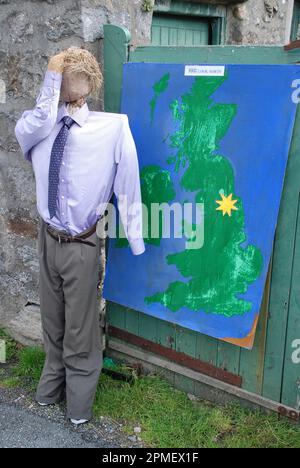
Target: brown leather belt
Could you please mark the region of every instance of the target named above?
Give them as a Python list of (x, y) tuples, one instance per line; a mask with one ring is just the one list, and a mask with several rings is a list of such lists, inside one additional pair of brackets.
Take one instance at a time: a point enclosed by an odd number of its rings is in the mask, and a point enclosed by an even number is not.
[(66, 232), (68, 231), (61, 231), (54, 228), (54, 227), (47, 223), (46, 228), (46, 229), (50, 236), (56, 240), (60, 243), (67, 243), (76, 242), (88, 245), (94, 247), (96, 246), (96, 244), (92, 242), (85, 240), (85, 239), (89, 237), (96, 232), (97, 223), (95, 223), (92, 227), (85, 231), (81, 233), (74, 236), (71, 235)]

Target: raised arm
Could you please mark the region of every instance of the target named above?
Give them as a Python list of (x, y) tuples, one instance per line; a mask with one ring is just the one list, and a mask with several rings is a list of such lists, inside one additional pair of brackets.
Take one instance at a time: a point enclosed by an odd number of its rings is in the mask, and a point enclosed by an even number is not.
[(56, 121), (64, 63), (64, 52), (61, 52), (50, 59), (41, 90), (36, 101), (36, 105), (34, 109), (25, 111), (17, 122), (15, 129), (15, 135), (26, 159), (30, 161), (31, 157), (30, 150), (37, 144), (49, 135), (54, 126)]
[(139, 167), (136, 149), (129, 125), (127, 116), (123, 115), (123, 120), (120, 135), (116, 147), (115, 154), (117, 165), (117, 170), (114, 185), (114, 193), (116, 194), (118, 202), (118, 207), (125, 233), (130, 245), (133, 254), (137, 255), (141, 254), (145, 251), (145, 247), (142, 235), (142, 211)]

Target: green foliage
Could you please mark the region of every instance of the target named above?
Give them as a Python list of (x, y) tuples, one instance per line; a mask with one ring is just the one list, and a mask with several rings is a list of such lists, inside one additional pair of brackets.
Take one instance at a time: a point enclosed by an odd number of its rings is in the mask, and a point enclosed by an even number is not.
[(20, 350), (18, 354), (18, 362), (14, 370), (15, 375), (19, 377), (23, 377), (30, 378), (31, 385), (36, 385), (39, 381), (42, 371), (44, 363), (45, 358), (45, 354), (43, 350), (39, 347), (29, 347)]
[(0, 388), (14, 388), (18, 387), (21, 383), (21, 379), (17, 377), (11, 377), (0, 380)]
[(153, 0), (143, 0), (142, 7), (142, 11), (147, 12), (151, 12), (153, 9)]

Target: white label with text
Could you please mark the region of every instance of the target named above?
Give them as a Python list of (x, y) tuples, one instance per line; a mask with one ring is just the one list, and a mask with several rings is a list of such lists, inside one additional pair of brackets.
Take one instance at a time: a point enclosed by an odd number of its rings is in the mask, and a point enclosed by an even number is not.
[(186, 65), (185, 68), (185, 76), (224, 76), (225, 70), (225, 66), (198, 65)]

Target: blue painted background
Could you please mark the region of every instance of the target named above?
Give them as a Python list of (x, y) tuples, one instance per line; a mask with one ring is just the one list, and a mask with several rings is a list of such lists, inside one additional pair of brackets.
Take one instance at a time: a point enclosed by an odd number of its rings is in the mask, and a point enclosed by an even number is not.
[[(252, 310), (243, 316), (227, 317), (183, 308), (174, 313), (158, 303), (145, 305), (144, 297), (166, 289), (171, 282), (178, 280), (183, 282), (188, 280), (181, 276), (174, 265), (167, 265), (165, 258), (170, 253), (184, 250), (185, 239), (162, 239), (159, 247), (146, 244), (146, 252), (139, 256), (133, 256), (129, 247), (116, 249), (114, 240), (110, 238), (109, 251), (103, 295), (106, 299), (199, 332), (218, 338), (243, 338), (250, 332), (256, 315), (259, 311), (271, 254), (287, 160), (297, 106), (292, 101), (292, 81), (300, 78), (299, 66), (287, 65), (225, 65), (228, 78), (212, 96), (216, 103), (233, 103), (237, 105), (237, 113), (220, 145), (220, 153), (231, 162), (235, 176), (235, 194), (242, 198), (245, 216), (245, 227), (248, 243), (260, 249), (264, 260), (263, 270), (257, 281), (249, 286), (247, 293), (241, 296), (252, 303)], [(184, 65), (129, 63), (124, 65), (122, 100), (122, 112), (128, 115), (131, 129), (137, 146), (140, 169), (151, 163), (171, 171), (178, 201), (183, 200), (194, 201), (194, 193), (181, 191), (179, 181), (184, 171), (182, 167), (177, 174), (166, 161), (173, 152), (169, 145), (168, 137), (174, 133), (178, 124), (174, 123), (169, 106), (171, 101), (178, 99), (190, 90), (195, 78), (184, 76)], [(169, 87), (158, 98), (153, 121), (151, 126), (150, 102), (154, 95), (153, 86), (165, 73), (170, 73)]]

